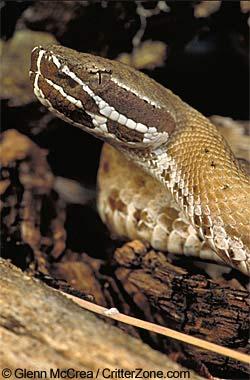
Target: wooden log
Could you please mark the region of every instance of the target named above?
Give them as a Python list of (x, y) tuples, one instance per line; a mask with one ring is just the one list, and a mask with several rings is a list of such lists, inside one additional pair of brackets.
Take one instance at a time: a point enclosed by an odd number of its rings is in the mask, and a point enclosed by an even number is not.
[[(0, 259), (0, 296), (1, 302), (0, 325), (1, 344), (0, 351), (2, 368), (9, 368), (12, 372), (17, 368), (22, 369), (46, 371), (48, 378), (52, 378), (49, 371), (51, 367), (55, 372), (58, 368), (62, 370), (70, 368), (96, 374), (99, 368), (97, 378), (102, 379), (109, 374), (111, 370), (116, 371), (122, 369), (130, 371), (140, 367), (144, 371), (163, 371), (165, 375), (170, 371), (187, 371), (172, 361), (166, 356), (152, 349), (138, 340), (129, 336), (115, 327), (109, 325), (94, 315), (82, 309), (66, 298), (37, 280), (29, 277), (5, 260)], [(188, 371), (188, 377), (195, 380), (202, 379), (192, 371)]]
[[(185, 270), (170, 263), (166, 255), (154, 251), (139, 241), (135, 241), (126, 244), (122, 247), (116, 250), (114, 257), (115, 262), (114, 269), (115, 275), (123, 289), (127, 294), (127, 301), (134, 310), (143, 314), (142, 318), (209, 341), (247, 353), (250, 353), (249, 339), (249, 319), (250, 313), (249, 298), (249, 292), (243, 288), (234, 288), (225, 281), (214, 281), (202, 275), (192, 274)], [(183, 345), (183, 351), (205, 364), (209, 368), (215, 368), (223, 370), (241, 371), (245, 374), (249, 373), (249, 366), (210, 352)], [(167, 350), (169, 346), (168, 340), (162, 339), (161, 345)], [(134, 302), (134, 308), (130, 303)]]

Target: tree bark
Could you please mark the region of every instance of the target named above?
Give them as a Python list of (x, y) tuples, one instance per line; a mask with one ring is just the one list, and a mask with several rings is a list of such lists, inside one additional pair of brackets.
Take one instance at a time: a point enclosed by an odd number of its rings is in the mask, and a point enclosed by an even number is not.
[[(213, 281), (203, 276), (189, 273), (185, 270), (170, 263), (164, 254), (151, 250), (141, 242), (135, 241), (126, 244), (121, 248), (116, 250), (114, 257), (115, 263), (114, 267), (115, 275), (131, 300), (134, 304), (131, 310), (139, 309), (144, 315), (144, 319), (166, 326), (223, 346), (232, 348), (246, 353), (249, 352), (249, 317), (250, 313), (249, 300), (249, 292), (244, 289), (230, 287), (226, 282)], [(205, 363), (208, 367), (215, 366), (219, 368), (226, 366), (232, 370), (238, 370), (248, 373), (249, 367), (243, 364), (211, 352), (184, 345), (183, 350), (200, 362)], [(161, 343), (166, 350), (170, 343), (163, 337)]]
[[(5, 260), (0, 259), (0, 284), (1, 306), (0, 324), (1, 344), (0, 352), (2, 368), (8, 368), (13, 371), (17, 368), (33, 370), (46, 370), (48, 374), (49, 368), (57, 369), (74, 368), (75, 370), (92, 371), (96, 374), (100, 367), (98, 378), (105, 378), (109, 370), (122, 369), (132, 370), (139, 368), (146, 370), (162, 370), (165, 374), (169, 371), (182, 371), (186, 370), (170, 360), (167, 356), (155, 351), (138, 340), (129, 336), (115, 327), (109, 325), (94, 315), (82, 309), (72, 302), (37, 280), (29, 277)], [(195, 380), (202, 379), (190, 370), (190, 378)], [(104, 368), (108, 368), (105, 373), (101, 372)]]

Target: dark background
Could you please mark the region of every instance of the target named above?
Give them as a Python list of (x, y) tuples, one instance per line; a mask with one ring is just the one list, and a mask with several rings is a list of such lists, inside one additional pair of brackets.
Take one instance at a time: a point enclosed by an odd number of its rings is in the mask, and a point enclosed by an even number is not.
[[(247, 21), (248, 15), (241, 12), (239, 1), (223, 1), (220, 10), (206, 18), (194, 18), (194, 6), (198, 1), (166, 1), (172, 11), (167, 13), (163, 12), (147, 19), (147, 26), (142, 40), (150, 39), (164, 41), (168, 47), (168, 55), (164, 67), (150, 73), (156, 80), (172, 90), (193, 106), (207, 115), (218, 114), (240, 119), (248, 119), (248, 28)], [(90, 2), (84, 1), (45, 1), (41, 2), (21, 1), (2, 1), (2, 28), (1, 35), (4, 40), (11, 38), (19, 20), (19, 27), (27, 27), (33, 30), (47, 31), (55, 35), (61, 44), (84, 52), (95, 52), (114, 59), (119, 53), (132, 51), (132, 39), (139, 27), (140, 20), (136, 10), (136, 2), (122, 1), (94, 1)], [(157, 2), (143, 2), (145, 8), (155, 8)]]

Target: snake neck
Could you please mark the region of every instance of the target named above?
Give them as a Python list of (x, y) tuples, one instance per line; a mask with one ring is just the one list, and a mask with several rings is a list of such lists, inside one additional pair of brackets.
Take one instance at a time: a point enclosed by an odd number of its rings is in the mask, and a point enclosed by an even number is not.
[[(145, 170), (155, 177), (171, 192), (173, 197), (202, 238), (206, 240), (222, 259), (229, 262), (242, 260), (248, 262), (250, 255), (249, 249), (250, 243), (250, 211), (248, 196), (250, 189), (249, 178), (241, 168), (228, 145), (211, 122), (197, 111), (184, 104), (177, 115), (177, 129), (171, 136), (167, 144), (145, 154), (141, 152), (132, 153), (134, 161)], [(249, 264), (245, 266), (249, 268)]]

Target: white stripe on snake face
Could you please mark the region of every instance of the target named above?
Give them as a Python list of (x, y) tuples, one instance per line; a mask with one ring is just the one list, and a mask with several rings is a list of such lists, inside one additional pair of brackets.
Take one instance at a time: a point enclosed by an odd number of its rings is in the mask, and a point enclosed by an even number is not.
[[(61, 119), (68, 123), (72, 124), (77, 127), (83, 128), (82, 124), (75, 122), (70, 119), (53, 107), (49, 100), (45, 98), (45, 96), (42, 91), (39, 87), (38, 81), (41, 74), (41, 61), (45, 51), (41, 50), (39, 53), (37, 61), (37, 67), (36, 74), (34, 82), (34, 92), (37, 97), (42, 104), (48, 108), (51, 112), (55, 114)], [(82, 105), (81, 101), (67, 94), (63, 89), (63, 88), (46, 78), (44, 78), (46, 82), (58, 91), (64, 97), (70, 102), (74, 104), (77, 108), (83, 109), (83, 105)], [(96, 128), (94, 128), (96, 134), (98, 135), (98, 131), (102, 134), (108, 132), (106, 124), (104, 124), (105, 118), (100, 119), (96, 119), (97, 115), (91, 114), (92, 120)], [(57, 66), (61, 64), (56, 57), (52, 56), (53, 61)], [(99, 122), (102, 121), (102, 123)]]
[(32, 49), (32, 53), (39, 48), (41, 48), (41, 46), (36, 46)]
[[(62, 113), (55, 109), (49, 101), (50, 100), (45, 99), (44, 95), (40, 89), (39, 90), (40, 94), (39, 96), (37, 95), (38, 98), (41, 103), (45, 105), (48, 109), (48, 110), (67, 123), (71, 124), (79, 128), (84, 129), (84, 126), (81, 124), (71, 120), (71, 119), (67, 117)], [(100, 137), (104, 136), (103, 135), (116, 137), (112, 134), (108, 133), (108, 131), (105, 123), (103, 124), (97, 123), (94, 118), (92, 120), (95, 127), (93, 130), (96, 135)], [(89, 113), (92, 118), (93, 114)], [(91, 130), (88, 129), (89, 132), (92, 133)]]
[[(61, 95), (71, 103), (77, 107), (84, 110), (83, 103), (79, 100), (66, 93), (62, 87), (56, 84), (50, 80), (45, 78), (45, 81), (61, 94)], [(90, 116), (91, 116), (93, 125), (99, 129), (99, 130), (104, 132), (108, 132), (107, 125), (106, 126), (107, 118), (101, 116), (85, 110), (86, 113)], [(67, 118), (66, 119), (61, 116), (62, 115), (60, 112), (60, 118), (69, 123), (72, 123), (71, 119)], [(77, 126), (82, 126), (82, 124), (76, 122), (72, 122)]]
[(81, 101), (75, 98), (70, 95), (67, 94), (62, 87), (56, 84), (50, 80), (45, 78), (44, 78), (46, 82), (54, 88), (66, 99), (71, 103), (77, 107), (81, 109), (85, 109), (84, 108)]
[[(41, 50), (38, 57), (37, 64), (37, 73), (34, 82), (34, 92), (36, 96), (37, 96), (41, 103), (63, 120), (68, 123), (70, 123), (78, 127), (82, 127), (82, 124), (73, 121), (65, 116), (53, 107), (51, 103), (45, 97), (41, 89), (39, 88), (38, 83), (39, 75), (41, 74), (40, 63), (41, 65), (41, 60), (45, 52), (45, 51)], [(81, 101), (67, 94), (62, 87), (56, 84), (52, 81), (46, 78), (44, 78), (46, 82), (56, 90), (66, 99), (71, 103), (80, 109), (84, 109)], [(106, 124), (107, 119), (98, 115), (92, 114), (94, 113), (87, 112), (92, 118), (93, 125), (95, 126), (94, 130), (99, 130), (99, 131), (107, 133), (108, 131)], [(52, 59), (55, 65), (59, 68), (61, 65), (59, 61), (56, 57), (52, 55)]]
[(118, 86), (135, 95), (140, 99), (144, 100), (149, 104), (157, 108), (161, 108), (158, 104), (154, 102), (147, 97), (145, 96), (141, 96), (136, 90), (132, 89), (128, 86), (127, 86), (123, 83), (119, 82), (118, 80), (111, 76), (111, 78), (110, 79)]
[[(156, 138), (160, 134), (155, 127), (148, 127), (142, 123), (138, 123), (122, 114), (119, 114), (115, 109), (102, 99), (98, 96), (96, 96), (92, 90), (73, 72), (69, 69), (67, 65), (63, 65), (62, 72), (67, 75), (72, 79), (82, 86), (83, 90), (87, 92), (94, 100), (98, 107), (101, 114), (108, 117), (108, 118), (121, 124), (131, 129), (139, 132), (144, 134), (143, 142), (150, 142)], [(148, 103), (156, 107), (156, 108), (160, 108), (158, 104), (154, 102), (150, 101), (150, 99), (146, 97), (142, 97), (139, 93), (122, 83), (111, 77), (111, 80), (118, 86), (123, 88), (137, 96), (139, 98), (144, 100)], [(61, 63), (51, 50), (51, 54), (50, 58), (59, 70), (62, 67)], [(41, 49), (37, 62), (37, 71), (40, 75), (40, 63), (45, 51)], [(80, 109), (80, 106), (75, 103), (72, 98), (71, 101), (68, 94), (67, 99), (74, 104), (76, 104)], [(36, 79), (36, 85), (34, 84), (37, 92), (38, 89), (37, 80), (39, 79), (37, 74)], [(35, 47), (33, 50), (37, 49), (39, 47)], [(36, 93), (34, 89), (35, 95)], [(62, 93), (62, 92), (58, 89)]]
[[(100, 114), (105, 116), (111, 120), (125, 126), (130, 129), (144, 134), (143, 139), (143, 143), (149, 143), (162, 136), (166, 140), (168, 136), (167, 132), (159, 133), (155, 127), (148, 127), (142, 123), (138, 123), (115, 110), (114, 106), (111, 106), (100, 97), (95, 95), (91, 89), (65, 65), (64, 65), (61, 71), (83, 87), (83, 89), (95, 102), (99, 109)], [(37, 61), (37, 71), (34, 83), (34, 93), (45, 106), (47, 106), (47, 102), (43, 93), (38, 86), (38, 80), (41, 73), (41, 69), (40, 67), (42, 58), (45, 52), (44, 50), (40, 50)], [(66, 99), (80, 109), (84, 109), (82, 102), (79, 100), (66, 93), (63, 88), (47, 78), (44, 78), (48, 84), (54, 88)], [(100, 115), (89, 113), (92, 119), (93, 125), (102, 131), (107, 132), (106, 118), (103, 120), (100, 119)], [(59, 70), (61, 64), (57, 57), (51, 53), (50, 58)]]
[[(99, 109), (100, 114), (104, 115), (109, 119), (119, 123), (127, 127), (132, 130), (135, 130), (139, 132), (144, 134), (143, 142), (150, 142), (157, 138), (157, 136), (162, 135), (167, 138), (169, 136), (165, 133), (159, 133), (155, 127), (148, 127), (142, 123), (138, 123), (133, 120), (128, 118), (124, 115), (119, 113), (113, 106), (111, 106), (100, 97), (95, 95), (93, 91), (73, 72), (68, 68), (65, 64), (62, 69), (62, 72), (68, 76), (76, 82), (81, 85), (83, 89), (95, 102)], [(95, 118), (99, 115), (95, 115)]]
[(34, 91), (35, 95), (40, 99), (41, 98), (45, 99), (44, 95), (40, 89), (38, 83), (39, 76), (41, 73), (40, 67), (41, 63), (41, 60), (45, 52), (44, 50), (40, 50), (37, 61), (37, 69), (35, 78), (34, 83)]
[(88, 111), (85, 111), (90, 117), (91, 115), (92, 121), (95, 127), (99, 128), (100, 130), (105, 132), (108, 133), (108, 130), (106, 122), (107, 122), (107, 118), (100, 116)]
[(61, 63), (60, 62), (55, 55), (52, 54), (52, 57), (51, 55), (53, 63), (58, 67), (56, 68), (60, 68), (61, 67)]

